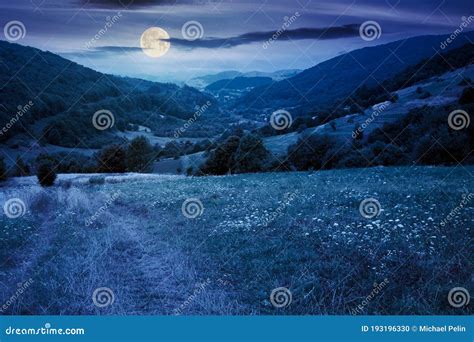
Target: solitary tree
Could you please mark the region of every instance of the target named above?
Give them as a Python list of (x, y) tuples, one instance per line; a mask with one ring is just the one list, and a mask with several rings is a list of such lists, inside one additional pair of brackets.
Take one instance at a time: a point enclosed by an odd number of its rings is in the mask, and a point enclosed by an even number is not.
[(37, 177), (39, 182), (41, 186), (46, 187), (52, 186), (54, 183), (57, 177), (55, 170), (55, 166), (51, 163), (45, 162), (39, 165), (37, 169)]
[(6, 166), (3, 158), (0, 158), (0, 181), (5, 181), (7, 179), (7, 175)]
[(126, 151), (122, 146), (118, 145), (113, 145), (106, 147), (100, 151), (97, 157), (98, 163), (98, 172), (105, 173), (124, 173), (126, 170), (126, 161), (125, 163), (126, 155)]
[(142, 136), (139, 136), (131, 141), (130, 145), (128, 147), (126, 155), (126, 164), (128, 171), (135, 172), (151, 172), (153, 168), (153, 162), (155, 159), (155, 154), (152, 146), (149, 142), (148, 139)]
[(240, 141), (240, 137), (236, 136), (229, 136), (225, 141), (225, 142), (217, 146), (215, 150), (211, 153), (209, 157), (201, 168), (200, 171), (205, 174), (223, 175), (230, 172), (233, 168), (234, 154), (239, 146)]
[(233, 164), (234, 168), (233, 172), (238, 173), (243, 173), (256, 172), (263, 171), (265, 167), (265, 163), (269, 155), (268, 151), (265, 147), (262, 141), (259, 137), (252, 134), (248, 134), (243, 136), (240, 140), (239, 145), (233, 157)]

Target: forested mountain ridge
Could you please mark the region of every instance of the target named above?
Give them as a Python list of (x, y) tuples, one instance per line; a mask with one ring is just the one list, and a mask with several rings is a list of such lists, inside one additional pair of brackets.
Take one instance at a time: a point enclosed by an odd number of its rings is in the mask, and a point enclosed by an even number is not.
[[(159, 83), (104, 74), (82, 66), (50, 52), (45, 52), (31, 47), (0, 41), (0, 121), (0, 126), (4, 127), (12, 120), (19, 107), (32, 101), (33, 105), (5, 132), (0, 136), (0, 140), (6, 140), (16, 133), (20, 133), (26, 130), (34, 133), (48, 142), (65, 146), (76, 146), (83, 139), (92, 139), (92, 145), (99, 146), (112, 140), (113, 136), (95, 129), (91, 122), (94, 112), (104, 109), (113, 112), (115, 120), (114, 129), (125, 130), (130, 123), (144, 125), (155, 130), (164, 129), (171, 131), (193, 116), (197, 108), (210, 102), (205, 114), (211, 116), (218, 115), (220, 110), (214, 98), (188, 86), (180, 87), (176, 85)], [(40, 131), (32, 126), (39, 120), (44, 121)]]
[(277, 82), (273, 82), (269, 85), (255, 88), (249, 93), (236, 101), (234, 106), (237, 111), (248, 117), (253, 117), (282, 108), (293, 109), (293, 113), (308, 111), (331, 107), (334, 101), (347, 96), (362, 86), (372, 87), (392, 78), (408, 67), (416, 64), (423, 60), (445, 52), (462, 46), (474, 40), (474, 30), (460, 35), (442, 51), (439, 46), (448, 36), (444, 35), (415, 37), (372, 47), (367, 47), (338, 56), (305, 70), (294, 77)]

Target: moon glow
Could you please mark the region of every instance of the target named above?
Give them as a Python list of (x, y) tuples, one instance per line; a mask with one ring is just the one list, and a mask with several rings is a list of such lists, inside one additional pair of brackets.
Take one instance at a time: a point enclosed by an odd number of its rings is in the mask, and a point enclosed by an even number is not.
[(170, 48), (169, 35), (164, 29), (157, 27), (152, 27), (144, 31), (140, 39), (140, 45), (144, 53), (149, 56), (154, 58), (158, 58), (166, 54)]

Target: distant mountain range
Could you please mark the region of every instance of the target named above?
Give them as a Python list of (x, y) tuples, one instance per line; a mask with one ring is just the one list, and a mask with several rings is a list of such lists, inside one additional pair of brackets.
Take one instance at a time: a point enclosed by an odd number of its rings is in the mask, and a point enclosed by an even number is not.
[(290, 69), (288, 70), (281, 70), (273, 72), (261, 72), (257, 71), (247, 72), (243, 73), (238, 71), (226, 71), (211, 75), (207, 75), (194, 78), (187, 82), (188, 85), (199, 89), (203, 89), (213, 83), (223, 80), (230, 80), (239, 77), (251, 78), (256, 77), (263, 77), (270, 78), (274, 81), (278, 81), (294, 76), (302, 71), (298, 69)]
[(253, 117), (279, 109), (291, 110), (295, 112), (302, 111), (316, 111), (332, 105), (334, 101), (346, 97), (363, 85), (371, 87), (391, 78), (409, 66), (418, 63), (424, 59), (437, 55), (437, 50), (441, 53), (461, 46), (474, 40), (474, 30), (460, 35), (443, 50), (439, 47), (449, 37), (444, 35), (436, 36), (423, 36), (411, 38), (373, 47), (368, 47), (350, 52), (331, 59), (306, 70), (290, 78), (257, 87), (247, 94), (237, 99), (231, 107), (247, 117)]

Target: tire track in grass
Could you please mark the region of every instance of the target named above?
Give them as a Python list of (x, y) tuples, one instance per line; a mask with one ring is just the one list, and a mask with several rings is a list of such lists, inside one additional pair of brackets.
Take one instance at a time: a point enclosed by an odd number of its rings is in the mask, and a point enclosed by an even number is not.
[[(129, 204), (115, 207), (112, 214), (117, 223), (111, 226), (109, 235), (111, 239), (110, 245), (101, 260), (97, 260), (97, 264), (104, 263), (103, 271), (109, 273), (111, 286), (115, 286), (123, 296), (123, 308), (127, 314), (171, 314), (173, 310), (180, 302), (185, 300), (184, 295), (190, 286), (197, 282), (196, 273), (188, 259), (179, 249), (173, 247), (161, 238), (163, 234), (159, 223), (152, 224), (146, 211), (140, 210), (140, 205)], [(122, 215), (122, 213), (133, 213), (133, 215)], [(118, 302), (122, 298), (117, 298)]]

